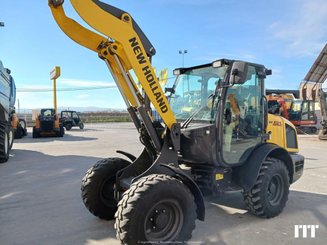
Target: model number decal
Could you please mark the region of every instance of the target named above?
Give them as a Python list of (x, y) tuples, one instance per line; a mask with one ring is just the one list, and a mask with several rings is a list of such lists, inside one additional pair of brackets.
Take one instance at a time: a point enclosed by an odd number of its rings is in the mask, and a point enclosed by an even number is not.
[(282, 126), (282, 123), (279, 121), (269, 121), (269, 124), (272, 124), (274, 126)]

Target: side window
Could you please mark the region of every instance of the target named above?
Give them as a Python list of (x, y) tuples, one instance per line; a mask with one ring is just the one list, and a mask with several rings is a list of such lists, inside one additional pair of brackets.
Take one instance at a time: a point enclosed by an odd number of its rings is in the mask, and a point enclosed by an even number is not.
[(78, 116), (76, 112), (73, 112), (72, 117), (74, 118), (78, 118)]
[(230, 87), (227, 92), (224, 113), (224, 118), (223, 131), (224, 135), (223, 140), (223, 151), (224, 159), (227, 163), (234, 164), (244, 161), (256, 145), (261, 142), (261, 134), (263, 126), (263, 110), (261, 110), (262, 90), (262, 80), (258, 78), (256, 67), (252, 66), (249, 66), (247, 81), (243, 84)]

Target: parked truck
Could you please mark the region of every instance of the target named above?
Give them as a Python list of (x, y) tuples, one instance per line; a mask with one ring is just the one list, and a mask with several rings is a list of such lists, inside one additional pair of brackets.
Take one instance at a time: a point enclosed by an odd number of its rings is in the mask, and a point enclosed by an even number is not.
[(14, 133), (13, 129), (11, 125), (11, 104), (15, 99), (15, 93), (16, 93), (15, 89), (14, 81), (10, 75), (11, 71), (7, 68), (4, 67), (2, 62), (0, 60), (0, 163), (8, 161), (10, 148), (12, 145), (14, 137)]

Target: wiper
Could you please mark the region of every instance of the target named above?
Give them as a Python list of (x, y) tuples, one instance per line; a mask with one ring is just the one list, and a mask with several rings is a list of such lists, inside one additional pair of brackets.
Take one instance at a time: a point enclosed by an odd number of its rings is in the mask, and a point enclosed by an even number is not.
[[(202, 111), (203, 109), (207, 107), (207, 104), (200, 107), (200, 108), (195, 111), (185, 120), (181, 126), (181, 128), (186, 128), (198, 113)], [(210, 96), (209, 94), (208, 101), (211, 97), (213, 102), (214, 100), (214, 96), (215, 98), (214, 94), (211, 94)]]

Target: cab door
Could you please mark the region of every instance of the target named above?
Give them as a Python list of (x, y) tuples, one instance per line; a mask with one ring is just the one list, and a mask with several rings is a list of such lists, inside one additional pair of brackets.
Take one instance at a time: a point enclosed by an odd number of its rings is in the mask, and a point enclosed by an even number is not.
[(262, 134), (264, 131), (264, 109), (263, 105), (264, 85), (264, 79), (258, 76), (260, 67), (249, 65), (247, 79), (244, 84), (236, 84), (228, 88), (227, 88), (224, 105), (222, 146), (222, 154), (224, 162), (229, 165), (239, 164), (245, 161), (255, 147), (262, 142)]

